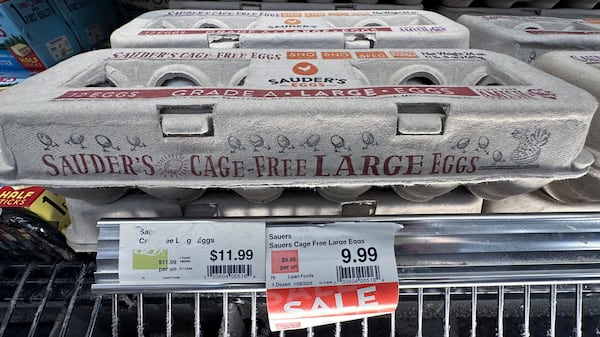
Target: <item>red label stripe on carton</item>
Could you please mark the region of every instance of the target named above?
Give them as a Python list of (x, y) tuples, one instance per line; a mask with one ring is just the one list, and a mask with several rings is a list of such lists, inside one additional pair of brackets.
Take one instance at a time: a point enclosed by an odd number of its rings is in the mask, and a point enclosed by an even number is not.
[(353, 27), (349, 28), (327, 28), (305, 29), (213, 29), (209, 30), (203, 29), (168, 29), (141, 30), (137, 35), (193, 35), (216, 34), (258, 34), (281, 33), (321, 33), (328, 32), (351, 33), (382, 32), (391, 32), (393, 28), (387, 27)]
[(104, 99), (111, 100), (146, 99), (152, 98), (205, 97), (258, 98), (306, 98), (310, 97), (319, 98), (354, 97), (378, 97), (400, 95), (432, 95), (472, 97), (481, 95), (468, 87), (448, 86), (388, 86), (384, 87), (373, 87), (325, 89), (288, 90), (282, 89), (266, 90), (262, 89), (258, 90), (234, 88), (190, 88), (168, 89), (133, 89), (101, 90), (97, 89), (89, 90), (74, 90), (66, 92), (53, 100), (100, 100)]

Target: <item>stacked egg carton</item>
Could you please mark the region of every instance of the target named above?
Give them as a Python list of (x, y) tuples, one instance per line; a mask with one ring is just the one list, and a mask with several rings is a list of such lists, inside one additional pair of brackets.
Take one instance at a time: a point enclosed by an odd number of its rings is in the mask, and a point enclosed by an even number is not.
[[(288, 13), (290, 12), (222, 11), (167, 10), (146, 13), (114, 33), (112, 37), (113, 47), (168, 47), (181, 46), (217, 48), (226, 46), (243, 48), (252, 47), (269, 48), (273, 46), (296, 48), (358, 48), (412, 46), (424, 48), (435, 46), (450, 48), (464, 48), (468, 46), (468, 31), (462, 26), (435, 13), (420, 11), (319, 11)], [(349, 200), (368, 189), (368, 187), (350, 187), (320, 188), (318, 192), (332, 200), (323, 199), (312, 189), (296, 189), (243, 187), (234, 189), (237, 193), (209, 190), (204, 196), (202, 189), (189, 189), (149, 186), (139, 186), (153, 197), (134, 191), (132, 196), (123, 194), (132, 193), (130, 188), (95, 188), (93, 195), (84, 190), (59, 190), (68, 194), (74, 224), (67, 234), (72, 246), (85, 251), (94, 251), (97, 233), (95, 221), (104, 216), (124, 216), (133, 209), (139, 210), (133, 216), (177, 217), (182, 215), (225, 216), (252, 216), (335, 215), (398, 214), (410, 212), (425, 213), (464, 213), (479, 212), (482, 200), (460, 189), (433, 200), (428, 205), (412, 203), (400, 198), (389, 189), (373, 189), (354, 201)], [(185, 79), (172, 79), (160, 84), (166, 86), (186, 84), (203, 85), (207, 83), (191, 83)], [(73, 144), (83, 143), (83, 135), (72, 134), (66, 142)], [(315, 146), (321, 139), (308, 137), (302, 146)], [(128, 144), (146, 145), (138, 136), (128, 138)], [(256, 146), (264, 139), (255, 137), (240, 142), (254, 141), (245, 146)], [(288, 141), (291, 148), (303, 144), (293, 144), (284, 137), (278, 137), (278, 147)], [(183, 208), (179, 207), (201, 196), (196, 203)], [(98, 138), (106, 145), (114, 141)], [(311, 6), (331, 4), (307, 4)]]
[(288, 217), (317, 216), (329, 217), (350, 216), (391, 216), (401, 214), (455, 214), (480, 213), (483, 200), (460, 188), (433, 199), (426, 203), (415, 203), (402, 198), (387, 189), (373, 188), (361, 195), (356, 200), (343, 202), (325, 199), (312, 189), (303, 189), (287, 188), (274, 201), (260, 203), (224, 189), (209, 189), (199, 198), (193, 201), (184, 203), (154, 197), (140, 191), (133, 191), (113, 203), (101, 204), (80, 199), (68, 198), (67, 203), (71, 211), (73, 224), (67, 230), (66, 235), (69, 245), (78, 252), (95, 252), (97, 248), (98, 230), (95, 225), (100, 218), (173, 218), (190, 217), (199, 218), (258, 217), (262, 218), (275, 217)]
[(489, 0), (442, 0), (440, 5), (435, 9), (439, 12), (448, 17), (455, 19), (464, 14), (475, 15), (498, 15), (521, 16), (539, 16), (569, 18), (599, 17), (600, 1), (596, 0)]
[[(580, 177), (591, 163), (591, 155), (582, 150), (589, 123), (598, 103), (589, 94), (510, 57), (480, 50), (398, 49), (339, 50), (207, 49), (144, 48), (103, 50), (77, 56), (4, 93), (0, 110), (3, 127), (2, 180), (10, 183), (43, 185), (57, 189), (66, 196), (97, 204), (115, 199), (133, 186), (157, 197), (184, 202), (198, 198), (208, 188), (231, 188), (252, 203), (272, 202), (287, 188), (317, 188), (321, 195), (338, 203), (355, 200), (372, 186), (391, 187), (406, 200), (425, 201), (444, 194), (463, 184), (479, 197), (496, 199), (538, 188), (555, 179)], [(347, 208), (361, 213), (366, 206), (358, 204)], [(52, 125), (39, 122), (52, 119)]]
[(188, 0), (171, 0), (168, 8), (177, 9), (227, 10), (294, 10), (298, 11), (317, 10), (403, 10), (418, 10), (423, 9), (422, 0), (346, 0), (342, 1), (334, 0), (295, 0), (291, 1), (285, 0), (259, 1), (210, 1)]
[[(556, 51), (545, 54), (536, 63), (536, 67), (565, 80), (593, 94), (596, 99), (600, 101), (600, 53), (596, 51)], [(556, 199), (568, 203), (595, 202), (600, 201), (600, 164), (597, 159), (586, 175), (579, 179), (554, 182), (545, 187), (546, 191)], [(596, 110), (586, 142), (586, 145), (594, 155), (596, 159), (600, 158), (600, 136), (598, 132), (600, 125), (600, 111)], [(598, 42), (600, 46), (600, 36)]]
[(177, 47), (214, 48), (317, 48), (321, 49), (390, 48), (408, 47), (421, 48), (468, 48), (468, 32), (466, 28), (436, 13), (424, 11), (317, 11), (303, 12), (255, 11), (182, 10), (163, 10), (143, 14), (114, 32), (111, 37), (112, 48), (148, 47), (153, 48)]
[(597, 50), (600, 46), (600, 19), (569, 19), (549, 17), (492, 16), (481, 16), (463, 15), (457, 20), (470, 29), (470, 43), (471, 47), (501, 52), (529, 63), (534, 63), (536, 58), (548, 52), (558, 50)]
[[(513, 59), (478, 50), (438, 49), (373, 49), (394, 48), (467, 47), (468, 33), (463, 27), (433, 13), (418, 11), (324, 12), (229, 12), (172, 10), (146, 14), (118, 30), (111, 39), (114, 46), (143, 48), (98, 51), (77, 57), (11, 91), (13, 97), (37, 91), (39, 97), (17, 107), (2, 103), (0, 118), (4, 120), (2, 162), (3, 181), (47, 185), (69, 197), (73, 220), (70, 242), (84, 250), (94, 250), (93, 226), (98, 218), (106, 215), (155, 217), (257, 215), (356, 215), (449, 212), (467, 213), (478, 209), (482, 198), (496, 199), (536, 189), (558, 178), (571, 178), (583, 175), (593, 160), (583, 148), (584, 136), (597, 103), (588, 94)], [(389, 188), (408, 201), (434, 201), (420, 207), (389, 194)], [(447, 193), (464, 184), (477, 196), (464, 196), (463, 189)], [(18, 131), (10, 121), (17, 110), (20, 118)], [(39, 124), (46, 116), (54, 121), (51, 126)], [(132, 188), (149, 194), (126, 195)], [(323, 198), (315, 205), (314, 187)], [(205, 49), (175, 49), (194, 45)], [(275, 45), (286, 49), (264, 49)], [(460, 197), (464, 203), (453, 204)], [(322, 47), (347, 49), (326, 50)]]
[[(475, 47), (505, 53), (526, 62), (531, 63), (545, 71), (561, 78), (593, 94), (596, 98), (600, 97), (597, 87), (598, 70), (597, 65), (599, 57), (596, 52), (585, 52), (585, 50), (597, 50), (600, 46), (600, 21), (596, 19), (569, 19), (546, 17), (484, 16), (463, 15), (457, 20), (468, 27), (471, 33), (471, 45)], [(580, 203), (600, 201), (600, 195), (598, 191), (598, 164), (594, 163), (586, 175), (578, 179), (553, 182), (544, 188), (553, 198), (564, 203), (579, 204), (572, 210), (577, 210), (581, 207), (598, 209), (596, 204), (584, 205)], [(527, 195), (514, 198), (515, 203), (531, 204), (533, 210), (540, 209), (563, 211), (564, 206), (557, 204), (555, 208), (548, 207), (547, 202), (538, 195)], [(595, 158), (599, 158), (598, 150), (600, 142), (596, 139), (597, 121), (595, 116), (586, 143), (587, 148), (594, 154)], [(490, 202), (489, 209), (506, 210), (503, 206), (512, 204), (511, 199), (498, 203)], [(524, 210), (521, 206), (514, 210)], [(526, 197), (531, 200), (525, 202)]]
[(113, 47), (145, 47), (158, 48), (162, 47), (255, 48), (337, 48), (396, 48), (402, 46), (411, 46), (417, 48), (468, 48), (468, 29), (436, 13), (424, 11), (321, 11), (299, 12), (264, 11), (173, 10), (165, 10), (143, 14), (112, 34), (111, 41)]
[(599, 207), (598, 203), (592, 202), (587, 202), (567, 203), (559, 202), (543, 190), (538, 190), (533, 192), (509, 197), (501, 200), (487, 200), (483, 202), (482, 213), (496, 214), (519, 213), (561, 213), (598, 212)]
[(525, 7), (549, 9), (558, 7), (573, 8), (594, 9), (599, 5), (600, 1), (596, 0), (519, 0), (484, 0), (480, 1), (472, 0), (441, 0), (441, 4), (448, 7), (467, 8), (476, 5), (484, 5), (481, 7), (494, 8), (505, 8)]

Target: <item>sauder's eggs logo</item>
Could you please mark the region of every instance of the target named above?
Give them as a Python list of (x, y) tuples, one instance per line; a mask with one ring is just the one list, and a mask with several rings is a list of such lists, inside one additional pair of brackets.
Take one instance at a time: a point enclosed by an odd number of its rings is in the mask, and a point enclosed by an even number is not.
[(284, 24), (289, 25), (298, 25), (302, 23), (303, 22), (299, 19), (295, 18), (289, 18), (291, 19), (286, 19), (284, 22)]
[(308, 62), (298, 62), (291, 69), (294, 74), (301, 76), (294, 76), (285, 78), (271, 79), (268, 80), (271, 84), (276, 85), (296, 87), (318, 87), (333, 86), (346, 83), (347, 79), (343, 78), (312, 76), (318, 74), (319, 70), (317, 66)]
[(314, 65), (308, 62), (302, 62), (295, 64), (292, 68), (292, 70), (295, 74), (307, 76), (313, 75), (319, 72), (318, 68)]
[(288, 18), (283, 21), (283, 24), (277, 25), (270, 25), (267, 27), (271, 29), (290, 28), (298, 29), (311, 28), (319, 28), (319, 26), (314, 24), (304, 24), (303, 21), (297, 18)]

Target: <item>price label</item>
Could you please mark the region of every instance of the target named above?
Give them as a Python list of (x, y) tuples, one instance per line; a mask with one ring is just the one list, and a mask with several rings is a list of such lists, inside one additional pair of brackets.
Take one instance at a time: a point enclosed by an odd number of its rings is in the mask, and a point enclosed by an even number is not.
[(121, 283), (142, 282), (177, 283), (219, 283), (224, 282), (247, 283), (264, 283), (265, 267), (265, 222), (180, 221), (151, 221), (149, 222), (125, 222), (120, 225), (119, 260), (119, 279)]
[(398, 297), (398, 283), (393, 242), (397, 225), (393, 223), (353, 223), (328, 224), (317, 226), (303, 226), (273, 227), (267, 228), (267, 303), (272, 331), (300, 328), (394, 312)]

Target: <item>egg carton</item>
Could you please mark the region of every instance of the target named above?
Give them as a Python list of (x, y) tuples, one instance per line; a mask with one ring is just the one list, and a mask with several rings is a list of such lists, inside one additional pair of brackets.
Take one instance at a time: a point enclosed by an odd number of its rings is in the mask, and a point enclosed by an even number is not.
[(563, 5), (565, 7), (572, 8), (591, 9), (589, 10), (595, 9), (599, 9), (600, 7), (600, 1), (596, 0), (565, 0), (560, 2), (559, 1), (559, 5)]
[(288, 11), (325, 10), (423, 10), (423, 4), (417, 4), (413, 5), (409, 4), (378, 3), (374, 4), (355, 3), (347, 2), (343, 3), (337, 2), (332, 3), (300, 2), (274, 2), (244, 1), (240, 2), (234, 1), (190, 1), (188, 0), (176, 1), (171, 0), (169, 4), (169, 8), (174, 9), (190, 9), (213, 10), (284, 10)]
[(473, 7), (458, 8), (445, 6), (436, 6), (435, 11), (451, 19), (456, 20), (463, 15), (472, 15), (523, 16), (534, 16), (551, 17), (576, 19), (589, 18), (596, 18), (600, 17), (600, 11), (592, 9), (562, 8), (543, 9), (541, 8), (511, 8), (505, 9), (501, 8)]
[(474, 48), (478, 48), (500, 52), (513, 56), (525, 62), (534, 63), (537, 58), (545, 53), (555, 50), (594, 50), (600, 48), (600, 19), (568, 19), (548, 17), (491, 16), (479, 16), (463, 15), (457, 20), (469, 28), (471, 35), (470, 45)]
[[(484, 7), (495, 8), (502, 8), (506, 9), (518, 6), (519, 7), (525, 7), (522, 5), (529, 5), (526, 7), (539, 8), (552, 8), (556, 6), (561, 0), (524, 0), (526, 1), (518, 0), (484, 0), (480, 1), (470, 0), (441, 0), (441, 4), (444, 6), (451, 7), (463, 8), (472, 6), (475, 2), (478, 5), (483, 5)], [(590, 2), (590, 0), (580, 0), (580, 2)]]
[(509, 197), (499, 201), (484, 201), (482, 211), (482, 213), (490, 214), (507, 213), (563, 213), (586, 212), (600, 212), (600, 203), (594, 202), (581, 202), (573, 204), (569, 204), (558, 201), (543, 190), (538, 190), (530, 193)]
[(356, 49), (409, 47), (422, 48), (468, 48), (469, 32), (465, 27), (434, 12), (385, 10), (377, 11), (299, 11), (295, 12), (269, 11), (176, 10), (163, 10), (143, 14), (114, 32), (111, 37), (112, 48), (148, 47), (167, 48), (171, 47), (210, 48), (307, 48)]
[(479, 197), (495, 199), (530, 191), (558, 179), (578, 178), (586, 173), (594, 158), (584, 148), (585, 138), (598, 102), (587, 92), (505, 55), (479, 50), (443, 49), (370, 50), (148, 49), (101, 50), (79, 55), (0, 94), (0, 181), (9, 184), (41, 185), (58, 190), (67, 197), (107, 201), (120, 196), (125, 188), (138, 187), (168, 198), (212, 188), (234, 189), (256, 203), (273, 201), (284, 188), (318, 187), (322, 194), (334, 200), (352, 200), (373, 186), (392, 186), (399, 195), (411, 201), (426, 201), (464, 184)]
[(95, 252), (97, 249), (98, 229), (95, 224), (102, 218), (179, 218), (183, 216), (182, 208), (178, 203), (165, 201), (151, 196), (144, 193), (131, 193), (121, 198), (116, 202), (105, 204), (91, 203), (85, 200), (70, 198), (65, 199), (69, 209), (72, 223), (65, 232), (67, 243), (75, 252)]
[(201, 9), (206, 10), (210, 9), (233, 10), (326, 10), (380, 10), (384, 9), (397, 10), (401, 9), (406, 10), (418, 10), (423, 9), (422, 0), (398, 0), (380, 1), (372, 0), (343, 2), (323, 0), (324, 1), (295, 1), (291, 2), (287, 1), (205, 1), (183, 0), (171, 0), (169, 3), (169, 8), (174, 9)]
[(596, 0), (528, 0), (524, 1), (520, 0), (485, 0), (481, 1), (469, 0), (442, 0), (441, 3), (444, 6), (451, 7), (464, 8), (469, 7), (475, 4), (479, 6), (480, 5), (490, 8), (500, 8), (505, 9), (517, 7), (535, 8), (546, 9), (551, 9), (556, 7), (565, 8), (593, 9), (598, 7), (600, 1)]
[(326, 216), (357, 216), (415, 214), (457, 214), (480, 213), (483, 200), (474, 196), (465, 189), (459, 188), (445, 195), (437, 197), (426, 203), (416, 203), (405, 200), (396, 195), (391, 189), (381, 189), (373, 188), (360, 196), (356, 202), (337, 202), (325, 199), (316, 191), (311, 189), (292, 189), (284, 191), (277, 200), (264, 204), (258, 204), (247, 200), (238, 194), (225, 190), (209, 190), (198, 199), (190, 203), (167, 202), (138, 191), (133, 191), (115, 202), (102, 205), (79, 199), (67, 198), (67, 205), (71, 211), (72, 224), (65, 233), (69, 246), (77, 252), (93, 252), (97, 250), (98, 233), (97, 222), (103, 218), (198, 218), (271, 217)]
[[(573, 51), (555, 51), (544, 55), (535, 63), (537, 67), (585, 90), (600, 100), (600, 52), (596, 51), (591, 52)], [(597, 160), (591, 167), (588, 174), (579, 179), (554, 182), (545, 188), (548, 193), (557, 199), (569, 203), (575, 203), (585, 201), (600, 201), (600, 192), (598, 188), (600, 181), (600, 164)], [(596, 131), (600, 130), (600, 111), (597, 111), (593, 118), (586, 142), (586, 145), (594, 155), (596, 159), (600, 159), (600, 134)]]

